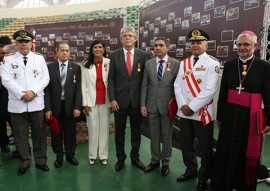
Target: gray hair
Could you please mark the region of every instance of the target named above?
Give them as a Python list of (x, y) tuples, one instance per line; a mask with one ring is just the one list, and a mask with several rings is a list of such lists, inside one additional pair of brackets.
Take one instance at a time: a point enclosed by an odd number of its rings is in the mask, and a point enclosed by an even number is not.
[(245, 37), (250, 37), (253, 42), (256, 43), (257, 43), (257, 36), (256, 35), (246, 34), (241, 34), (237, 37), (236, 41), (238, 41), (240, 38)]
[(123, 37), (124, 34), (128, 32), (134, 33), (132, 34), (136, 37), (137, 37), (137, 33), (135, 29), (133, 29), (135, 28), (130, 26), (126, 26), (122, 28), (120, 32), (120, 37)]
[(8, 44), (10, 45), (6, 45), (5, 44), (4, 49), (7, 55), (8, 54), (17, 52), (17, 46), (14, 44)]

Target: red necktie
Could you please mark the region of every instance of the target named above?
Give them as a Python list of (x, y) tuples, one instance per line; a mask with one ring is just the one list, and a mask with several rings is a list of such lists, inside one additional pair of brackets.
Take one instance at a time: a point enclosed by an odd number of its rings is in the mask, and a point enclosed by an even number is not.
[(132, 72), (131, 65), (131, 54), (129, 50), (127, 53), (126, 65), (129, 76), (131, 76), (131, 70)]

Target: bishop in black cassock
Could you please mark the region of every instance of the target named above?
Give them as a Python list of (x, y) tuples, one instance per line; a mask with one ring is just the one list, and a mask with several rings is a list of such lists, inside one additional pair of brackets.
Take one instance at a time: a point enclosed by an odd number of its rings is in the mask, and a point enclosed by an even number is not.
[[(239, 35), (238, 48), (239, 58), (229, 61), (224, 64), (224, 68), (219, 96), (218, 104), (217, 119), (220, 123), (220, 128), (217, 146), (217, 150), (215, 154), (211, 183), (211, 186), (214, 191), (231, 191), (235, 189), (238, 191), (255, 191), (257, 183), (256, 172), (260, 161), (261, 143), (262, 135), (257, 132), (256, 111), (259, 110), (262, 101), (263, 101), (267, 118), (270, 119), (270, 63), (255, 57), (253, 53), (257, 45), (256, 41), (252, 42), (251, 36), (255, 34), (250, 31), (245, 31)], [(269, 120), (267, 126), (267, 133), (269, 130)], [(241, 59), (244, 53), (246, 60)], [(247, 46), (252, 46), (253, 42), (254, 50)], [(255, 118), (255, 126), (254, 123), (254, 116)]]

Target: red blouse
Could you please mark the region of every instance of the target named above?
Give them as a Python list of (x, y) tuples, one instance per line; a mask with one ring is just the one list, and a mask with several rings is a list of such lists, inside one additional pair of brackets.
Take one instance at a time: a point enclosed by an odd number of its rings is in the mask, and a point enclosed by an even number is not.
[(102, 61), (95, 61), (96, 71), (97, 78), (96, 83), (96, 104), (105, 104), (106, 90), (105, 83), (104, 85), (102, 74)]

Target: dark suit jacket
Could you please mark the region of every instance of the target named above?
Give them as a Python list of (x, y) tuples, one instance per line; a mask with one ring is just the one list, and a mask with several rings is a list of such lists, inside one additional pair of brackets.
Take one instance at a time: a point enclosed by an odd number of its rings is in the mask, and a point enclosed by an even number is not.
[[(76, 109), (81, 110), (82, 106), (82, 102), (81, 81), (81, 70), (80, 66), (76, 64), (69, 61), (68, 64), (66, 80), (65, 85), (65, 105), (66, 115), (70, 117), (74, 116), (73, 115), (73, 110)], [(61, 91), (62, 91), (60, 75), (59, 65), (58, 61), (55, 61), (55, 62), (48, 64), (48, 68), (50, 77), (50, 81), (48, 85), (45, 89), (45, 111), (52, 111), (52, 115), (56, 117), (60, 116), (61, 104)]]
[(1, 114), (5, 114), (5, 116), (8, 112), (7, 107), (8, 109), (8, 92), (6, 88), (1, 84), (0, 85), (0, 112)]
[(134, 58), (131, 77), (129, 77), (127, 70), (125, 61), (125, 57), (123, 48), (120, 48), (112, 53), (110, 59), (110, 66), (108, 80), (108, 92), (110, 101), (116, 100), (118, 103), (120, 108), (124, 109), (128, 108), (131, 103), (131, 108), (140, 108), (140, 99), (141, 85), (144, 67), (146, 60), (147, 60), (147, 56), (145, 52), (139, 49), (135, 48), (134, 53)]

